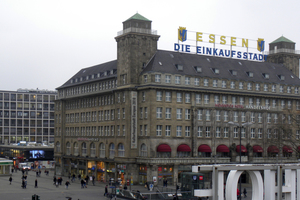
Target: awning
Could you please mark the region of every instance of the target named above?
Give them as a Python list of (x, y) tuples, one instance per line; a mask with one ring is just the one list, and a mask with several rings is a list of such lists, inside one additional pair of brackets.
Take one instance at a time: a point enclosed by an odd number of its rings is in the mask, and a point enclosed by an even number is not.
[(253, 148), (253, 152), (258, 153), (264, 152), (263, 151), (262, 147), (258, 145), (254, 145)]
[(198, 148), (198, 152), (210, 152), (208, 153), (212, 152), (210, 147), (208, 145), (204, 144), (200, 145)]
[(292, 153), (293, 151), (291, 147), (287, 146), (283, 146), (283, 152), (288, 153)]
[(228, 147), (225, 145), (219, 145), (217, 148), (217, 152), (226, 152), (226, 153), (230, 152)]
[(191, 150), (189, 146), (185, 144), (183, 144), (179, 146), (178, 145), (177, 152), (191, 152)]
[(279, 153), (279, 150), (276, 146), (272, 145), (273, 146), (269, 146), (267, 150), (267, 152), (272, 153)]
[(157, 147), (157, 152), (171, 152), (171, 149), (169, 145), (165, 144), (162, 144)]
[(239, 153), (241, 148), (241, 153), (242, 152), (247, 152), (247, 148), (246, 150), (245, 145), (244, 147), (242, 144), (240, 149), (240, 145), (237, 145), (236, 148), (236, 152), (238, 152)]

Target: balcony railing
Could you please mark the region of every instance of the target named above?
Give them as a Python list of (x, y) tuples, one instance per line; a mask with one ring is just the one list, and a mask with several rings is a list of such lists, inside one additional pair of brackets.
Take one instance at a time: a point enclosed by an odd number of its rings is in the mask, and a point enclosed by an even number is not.
[(289, 53), (296, 54), (300, 54), (300, 50), (285, 49), (275, 49), (277, 50), (265, 51), (264, 54), (267, 55), (279, 53)]
[(118, 32), (117, 35), (118, 36), (131, 32), (139, 33), (148, 34), (157, 35), (157, 31), (155, 30), (147, 29), (139, 28), (132, 27), (128, 28), (124, 30)]

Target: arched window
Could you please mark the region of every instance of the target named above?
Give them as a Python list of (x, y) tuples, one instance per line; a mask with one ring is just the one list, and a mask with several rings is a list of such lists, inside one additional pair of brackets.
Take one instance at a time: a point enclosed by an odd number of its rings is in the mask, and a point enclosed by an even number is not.
[(103, 143), (101, 143), (99, 147), (100, 151), (99, 157), (102, 158), (106, 157), (105, 156), (105, 144)]
[(170, 158), (171, 156), (171, 149), (169, 145), (165, 144), (162, 144), (158, 146), (157, 149), (157, 157), (160, 158)]
[(61, 152), (61, 149), (60, 142), (56, 142), (56, 152), (59, 152), (57, 153)]
[(142, 144), (140, 150), (140, 156), (143, 157), (147, 157), (147, 146), (144, 144)]
[(93, 143), (91, 143), (90, 148), (90, 153), (91, 157), (95, 157), (96, 155), (96, 151), (95, 144)]
[(86, 156), (87, 154), (87, 146), (85, 142), (83, 142), (81, 146), (82, 156)]
[(109, 158), (114, 158), (115, 154), (115, 146), (112, 142), (109, 147)]
[(74, 154), (76, 157), (79, 153), (78, 147), (78, 143), (76, 141), (74, 144)]
[(121, 142), (118, 146), (118, 156), (120, 157), (124, 157), (125, 155), (125, 149), (123, 144)]
[(67, 142), (66, 147), (66, 154), (69, 155), (71, 154), (71, 146), (70, 142)]

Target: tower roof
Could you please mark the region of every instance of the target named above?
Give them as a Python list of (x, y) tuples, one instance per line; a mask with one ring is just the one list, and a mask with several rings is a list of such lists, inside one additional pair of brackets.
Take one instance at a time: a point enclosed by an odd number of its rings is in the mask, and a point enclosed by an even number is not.
[(131, 17), (124, 22), (134, 19), (135, 20), (151, 21), (149, 20), (138, 13), (137, 13), (135, 14)]
[(296, 43), (292, 41), (283, 36), (282, 36), (280, 37), (274, 41), (270, 43), (270, 44), (282, 42), (292, 43)]

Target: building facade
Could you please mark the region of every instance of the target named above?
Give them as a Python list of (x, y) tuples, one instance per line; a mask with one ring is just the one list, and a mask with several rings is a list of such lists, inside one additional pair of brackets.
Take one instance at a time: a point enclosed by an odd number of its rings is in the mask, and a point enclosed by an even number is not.
[[(138, 14), (123, 22), (123, 29), (116, 38), (117, 44), (117, 60), (82, 69), (61, 86), (57, 88), (59, 95), (55, 105), (55, 144), (56, 174), (76, 173), (94, 175), (101, 181), (107, 181), (111, 178), (120, 178), (124, 181), (130, 179), (134, 184), (149, 181), (161, 182), (165, 178), (171, 183), (178, 181), (181, 171), (191, 171), (191, 166), (196, 164), (233, 163), (239, 161), (239, 151), (243, 162), (252, 163), (296, 162), (296, 153), (290, 145), (291, 135), (280, 137), (278, 125), (284, 122), (291, 123), (289, 111), (300, 111), (299, 87), (300, 81), (291, 71), (281, 64), (266, 62), (257, 62), (168, 51), (156, 50), (159, 37), (155, 31), (151, 30), (151, 21)], [(250, 126), (240, 128), (232, 126), (227, 122), (243, 123), (252, 122)], [(300, 132), (292, 128), (291, 132), (298, 141)]]
[(57, 91), (36, 90), (20, 89), (16, 91), (0, 91), (0, 140), (1, 144), (18, 143), (21, 141), (33, 142), (37, 142), (41, 143), (44, 141), (50, 142), (54, 142), (54, 102), (57, 95)]

